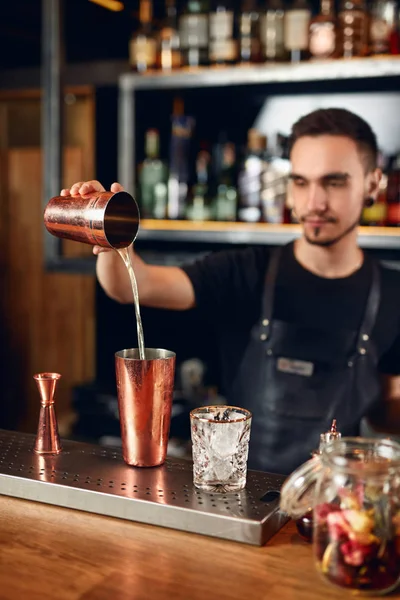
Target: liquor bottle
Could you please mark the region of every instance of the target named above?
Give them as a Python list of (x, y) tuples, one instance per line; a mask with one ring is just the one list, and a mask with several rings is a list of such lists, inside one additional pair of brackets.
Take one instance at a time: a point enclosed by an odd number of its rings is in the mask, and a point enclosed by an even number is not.
[(397, 8), (395, 0), (374, 0), (371, 7), (370, 12), (369, 40), (370, 44), (370, 53), (374, 55), (389, 54), (390, 52), (390, 42), (392, 33), (395, 28), (395, 24), (397, 13)]
[[(160, 198), (161, 190), (160, 183), (164, 188), (166, 197), (167, 169), (166, 165), (159, 157), (159, 132), (155, 129), (148, 129), (145, 135), (145, 151), (146, 157), (141, 167), (139, 174), (140, 195), (141, 215), (145, 218), (152, 218), (156, 216), (160, 219), (160, 214), (165, 215), (166, 211), (166, 207), (162, 208), (160, 205)], [(157, 199), (155, 192), (157, 186)]]
[(320, 13), (311, 19), (309, 33), (309, 49), (312, 59), (321, 59), (334, 58), (336, 51), (336, 20), (334, 14), (334, 9), (333, 0), (321, 0)]
[(185, 66), (196, 67), (208, 64), (208, 60), (209, 22), (208, 17), (209, 7), (208, 0), (187, 0), (185, 9), (179, 20), (179, 28), (182, 57), (182, 61)]
[(290, 8), (286, 10), (284, 21), (284, 44), (286, 49), (290, 54), (290, 60), (295, 63), (308, 58), (309, 27), (311, 16), (311, 9), (308, 0), (295, 0)]
[(173, 219), (185, 218), (185, 206), (188, 194), (190, 174), (190, 165), (191, 145), (195, 123), (193, 118), (184, 114), (184, 108), (183, 101), (179, 98), (175, 98), (173, 107), (172, 124), (168, 186), (168, 218)]
[(176, 0), (165, 0), (165, 20), (161, 28), (160, 33), (159, 48), (158, 65), (162, 70), (167, 71), (178, 69), (181, 65), (181, 60), (180, 41), (178, 29), (178, 25), (176, 4)]
[(394, 23), (394, 27), (392, 31), (390, 36), (390, 40), (389, 44), (390, 54), (395, 55), (400, 55), (400, 5), (396, 6), (396, 11)]
[(267, 61), (281, 61), (286, 59), (287, 54), (284, 43), (284, 7), (283, 0), (269, 0), (265, 12), (261, 14), (260, 23), (260, 37), (261, 41), (263, 58)]
[[(302, 538), (309, 543), (312, 541), (313, 525), (313, 512), (310, 508), (303, 516), (296, 520), (296, 526), (299, 533)], [(318, 457), (322, 452), (325, 446), (341, 438), (341, 433), (337, 430), (336, 419), (334, 419), (331, 426), (330, 431), (320, 434), (320, 441), (318, 449), (313, 451), (311, 455), (313, 457)]]
[(211, 64), (231, 64), (235, 62), (237, 58), (237, 43), (234, 37), (234, 28), (235, 16), (232, 4), (232, 0), (213, 0), (212, 9), (209, 15), (209, 60)]
[(262, 174), (265, 167), (266, 137), (261, 134), (255, 129), (250, 129), (248, 133), (248, 139), (247, 150), (242, 169), (238, 176), (239, 200), (238, 217), (240, 221), (251, 222), (259, 222), (262, 214), (261, 207)]
[(368, 55), (368, 15), (365, 6), (364, 0), (341, 0), (341, 5), (339, 13), (339, 35), (338, 54), (345, 58), (360, 57)]
[(287, 150), (288, 138), (278, 133), (276, 140), (275, 148), (272, 152), (268, 152), (266, 164), (261, 176), (262, 187), (261, 194), (261, 199), (263, 218), (265, 222), (276, 224), (284, 223), (287, 218), (286, 211), (286, 202), (288, 181), (290, 170), (290, 162)]
[(239, 19), (239, 58), (241, 63), (256, 63), (261, 62), (262, 58), (260, 34), (260, 12), (258, 7), (257, 0), (243, 0), (241, 12)]
[(387, 226), (400, 226), (400, 153), (399, 155), (391, 159), (388, 175), (387, 198)]
[(379, 190), (376, 202), (371, 206), (364, 207), (362, 215), (362, 224), (370, 226), (383, 226), (386, 224), (387, 216), (387, 194), (388, 188), (387, 159), (380, 152), (378, 159), (378, 166), (382, 171), (382, 176), (379, 185)]
[(157, 57), (157, 41), (152, 26), (152, 0), (140, 0), (139, 17), (140, 25), (138, 30), (132, 35), (129, 46), (129, 59), (131, 67), (140, 73), (145, 72), (156, 67)]
[(194, 221), (205, 221), (210, 220), (212, 213), (210, 190), (211, 180), (211, 155), (208, 149), (208, 145), (203, 142), (200, 144), (201, 148), (196, 159), (196, 181), (192, 188), (192, 195), (186, 209), (186, 219)]
[(237, 179), (236, 164), (236, 150), (235, 145), (231, 142), (224, 140), (218, 146), (218, 153), (216, 169), (216, 179), (217, 183), (216, 196), (214, 202), (213, 216), (218, 221), (235, 221), (237, 213), (237, 190), (236, 183)]

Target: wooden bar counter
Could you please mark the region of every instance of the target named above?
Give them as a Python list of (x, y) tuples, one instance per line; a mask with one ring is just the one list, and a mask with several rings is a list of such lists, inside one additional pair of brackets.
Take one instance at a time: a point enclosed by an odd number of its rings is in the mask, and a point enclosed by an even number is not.
[[(263, 548), (146, 525), (0, 496), (0, 600), (157, 600), (161, 599), (188, 600), (212, 599), (225, 600), (341, 600), (352, 596), (350, 592), (335, 588), (322, 580), (314, 568), (311, 546), (300, 539), (291, 521)], [(400, 598), (400, 592), (395, 592), (390, 598)]]

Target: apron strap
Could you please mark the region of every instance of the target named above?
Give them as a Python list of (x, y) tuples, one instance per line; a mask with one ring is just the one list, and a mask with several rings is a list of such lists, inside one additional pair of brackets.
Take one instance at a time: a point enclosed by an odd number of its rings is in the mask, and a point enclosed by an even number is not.
[(381, 291), (380, 279), (381, 280), (379, 267), (376, 261), (372, 259), (372, 279), (364, 315), (362, 323), (359, 332), (357, 343), (357, 352), (363, 355), (367, 353), (367, 348), (376, 319), (380, 303)]
[(272, 251), (266, 275), (263, 299), (263, 315), (261, 323), (260, 336), (261, 340), (266, 340), (269, 336), (273, 310), (276, 282), (282, 251), (282, 247), (278, 247)]
[[(379, 267), (376, 261), (372, 259), (372, 279), (363, 320), (359, 332), (357, 342), (357, 353), (364, 355), (367, 351), (367, 346), (375, 323), (380, 303), (381, 291), (380, 279), (381, 280)], [(278, 271), (282, 253), (282, 247), (278, 247), (273, 250), (269, 263), (266, 276), (263, 298), (263, 315), (260, 330), (260, 337), (264, 342), (269, 336), (273, 311), (276, 282)]]

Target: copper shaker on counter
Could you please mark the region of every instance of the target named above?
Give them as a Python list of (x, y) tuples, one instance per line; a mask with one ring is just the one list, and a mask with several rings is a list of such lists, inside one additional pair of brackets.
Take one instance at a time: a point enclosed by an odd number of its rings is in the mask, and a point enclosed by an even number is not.
[(123, 459), (129, 465), (139, 467), (153, 467), (163, 464), (166, 458), (171, 418), (174, 385), (175, 363), (176, 356), (174, 352), (162, 349), (146, 348), (146, 360), (140, 360), (138, 348), (121, 350), (115, 354), (115, 361), (118, 403), (121, 432)]
[(44, 213), (44, 221), (46, 229), (54, 236), (99, 246), (117, 249), (127, 247), (133, 243), (138, 233), (140, 218), (138, 206), (133, 197), (125, 191), (115, 193), (109, 192), (95, 192), (83, 195), (67, 196), (58, 196), (51, 199), (46, 206)]

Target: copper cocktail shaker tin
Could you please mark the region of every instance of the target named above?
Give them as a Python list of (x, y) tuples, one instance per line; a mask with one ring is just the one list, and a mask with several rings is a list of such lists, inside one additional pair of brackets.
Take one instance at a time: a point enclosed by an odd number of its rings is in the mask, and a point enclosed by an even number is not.
[(162, 349), (145, 348), (146, 360), (140, 360), (138, 349), (128, 349), (120, 351), (115, 354), (115, 360), (119, 414), (122, 444), (122, 450), (124, 461), (129, 465), (140, 467), (151, 467), (163, 464), (166, 457), (169, 435), (172, 407), (175, 369), (175, 352)]
[(58, 196), (51, 199), (46, 206), (44, 213), (44, 221), (46, 229), (55, 236), (94, 245), (116, 249), (127, 247), (133, 243), (138, 233), (140, 218), (138, 206), (133, 197), (125, 191), (115, 193), (109, 192), (95, 192), (83, 195), (67, 196)]

